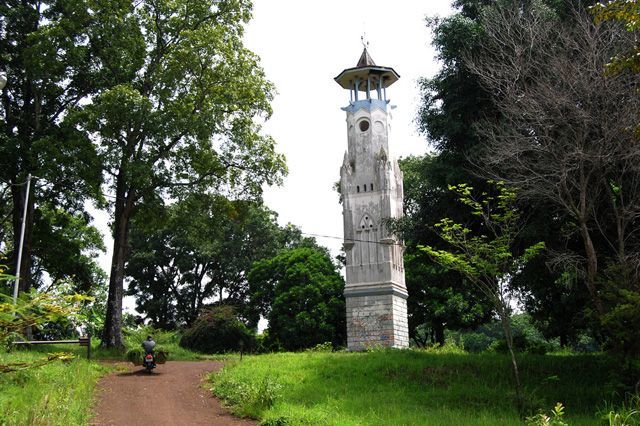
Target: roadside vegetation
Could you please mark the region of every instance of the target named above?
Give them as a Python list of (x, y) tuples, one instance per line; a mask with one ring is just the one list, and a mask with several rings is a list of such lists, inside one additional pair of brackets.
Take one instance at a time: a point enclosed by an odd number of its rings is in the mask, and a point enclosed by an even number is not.
[[(241, 362), (228, 365), (222, 372), (211, 376), (212, 391), (229, 405), (236, 414), (261, 420), (263, 425), (315, 424), (338, 425), (511, 425), (524, 423), (516, 408), (508, 355), (497, 353), (468, 354), (452, 344), (438, 350), (382, 350), (363, 353), (323, 352), (282, 353), (247, 357)], [(617, 367), (612, 359), (604, 355), (569, 354), (561, 355), (526, 355), (519, 357), (527, 416), (534, 416), (541, 410), (551, 417), (551, 409), (560, 401), (566, 409), (562, 420), (571, 425), (601, 425), (606, 423), (604, 417), (615, 404), (607, 403), (613, 396), (610, 377)]]
[[(65, 362), (59, 361), (37, 368), (31, 368), (6, 374), (0, 374), (0, 425), (79, 425), (88, 424), (90, 417), (95, 386), (99, 378), (112, 369), (98, 363), (76, 358)], [(22, 351), (0, 354), (0, 363), (34, 362), (42, 357), (43, 353)]]

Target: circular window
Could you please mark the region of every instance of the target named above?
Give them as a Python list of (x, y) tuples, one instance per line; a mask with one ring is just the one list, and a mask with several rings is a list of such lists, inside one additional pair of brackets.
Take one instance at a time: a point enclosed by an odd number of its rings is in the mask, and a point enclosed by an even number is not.
[(361, 120), (358, 125), (360, 130), (360, 131), (364, 132), (368, 130), (370, 126), (370, 125), (369, 121), (365, 120)]

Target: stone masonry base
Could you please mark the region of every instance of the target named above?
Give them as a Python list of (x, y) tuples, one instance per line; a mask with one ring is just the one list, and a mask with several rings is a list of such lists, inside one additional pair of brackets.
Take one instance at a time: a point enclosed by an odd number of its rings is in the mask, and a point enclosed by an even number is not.
[(359, 351), (377, 347), (407, 348), (409, 346), (406, 298), (393, 294), (378, 295), (356, 296), (346, 296), (346, 310), (348, 349), (354, 351)]

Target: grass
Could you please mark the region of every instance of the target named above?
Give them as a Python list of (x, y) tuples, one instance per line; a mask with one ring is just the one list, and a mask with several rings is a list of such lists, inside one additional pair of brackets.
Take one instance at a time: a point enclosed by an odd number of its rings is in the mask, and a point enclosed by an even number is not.
[[(79, 425), (88, 424), (94, 389), (98, 379), (109, 371), (108, 367), (77, 358), (68, 362), (56, 361), (44, 366), (10, 373), (0, 374), (0, 425)], [(0, 363), (33, 361), (42, 358), (43, 353), (23, 350), (0, 354)]]
[[(213, 391), (230, 405), (236, 414), (260, 419), (266, 425), (313, 424), (340, 425), (513, 425), (522, 423), (514, 407), (508, 357), (498, 354), (443, 353), (405, 350), (401, 351), (377, 351), (365, 353), (289, 353), (252, 356), (228, 366), (219, 374), (212, 375)], [(571, 425), (596, 425), (603, 424), (597, 413), (609, 396), (607, 390), (608, 373), (614, 369), (613, 362), (604, 356), (582, 355), (560, 355), (556, 356), (529, 355), (520, 357), (521, 369), (532, 415), (539, 409), (549, 410), (557, 402), (562, 402), (566, 408), (566, 421)]]
[[(223, 360), (229, 359), (232, 355), (216, 355), (204, 354), (186, 349), (179, 346), (180, 335), (175, 332), (151, 331), (157, 345), (156, 349), (166, 351), (169, 355), (169, 361)], [(141, 343), (150, 333), (148, 329), (134, 331), (126, 330), (125, 341), (125, 348), (122, 350), (111, 348), (107, 349), (100, 347), (101, 339), (91, 338), (91, 353), (92, 359), (99, 360), (112, 360), (127, 361), (126, 354), (128, 350), (141, 348)], [(74, 344), (64, 344), (62, 345), (56, 345), (34, 346), (28, 349), (31, 351), (48, 353), (55, 352), (69, 352), (80, 357), (86, 358), (87, 354), (87, 348)]]
[[(146, 336), (146, 332), (128, 332), (126, 340), (127, 347), (124, 351), (100, 348), (100, 341), (92, 338), (92, 362), (86, 360), (87, 348), (74, 344), (35, 346), (6, 353), (0, 353), (0, 364), (35, 361), (46, 357), (46, 353), (66, 352), (74, 354), (76, 358), (69, 362), (56, 361), (41, 367), (15, 372), (0, 374), (0, 425), (87, 425), (90, 419), (95, 386), (99, 378), (116, 367), (103, 365), (99, 360), (126, 360), (127, 349), (140, 347), (141, 342)], [(179, 337), (176, 333), (155, 332), (154, 337), (161, 348), (169, 353), (169, 360), (214, 360), (229, 359), (230, 355), (205, 355), (182, 348), (178, 345)]]

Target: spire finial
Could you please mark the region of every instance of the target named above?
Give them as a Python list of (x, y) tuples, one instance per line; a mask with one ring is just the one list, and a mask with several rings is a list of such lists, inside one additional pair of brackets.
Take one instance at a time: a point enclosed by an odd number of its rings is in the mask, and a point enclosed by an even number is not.
[(361, 41), (365, 50), (368, 49), (369, 45), (369, 41), (367, 40), (366, 31), (361, 37)]

